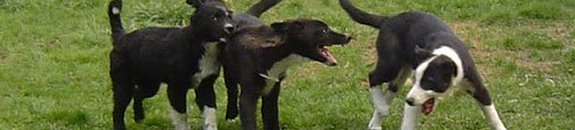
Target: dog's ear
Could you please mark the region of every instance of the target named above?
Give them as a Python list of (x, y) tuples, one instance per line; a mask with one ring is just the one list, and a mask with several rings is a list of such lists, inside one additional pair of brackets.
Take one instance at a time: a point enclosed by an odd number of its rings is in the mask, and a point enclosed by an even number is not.
[(192, 6), (197, 9), (200, 7), (203, 2), (204, 1), (206, 0), (186, 0), (186, 3)]
[(276, 22), (271, 24), (271, 26), (275, 31), (283, 33), (290, 31), (294, 31), (303, 29), (303, 24), (298, 21), (290, 21), (288, 22)]
[(276, 23), (272, 23), (270, 26), (277, 32), (286, 32), (288, 30), (288, 26), (287, 23), (283, 22), (274, 22)]
[(432, 52), (426, 49), (422, 48), (418, 45), (416, 45), (415, 49), (415, 53), (416, 59), (419, 63), (420, 62), (428, 58), (433, 56)]

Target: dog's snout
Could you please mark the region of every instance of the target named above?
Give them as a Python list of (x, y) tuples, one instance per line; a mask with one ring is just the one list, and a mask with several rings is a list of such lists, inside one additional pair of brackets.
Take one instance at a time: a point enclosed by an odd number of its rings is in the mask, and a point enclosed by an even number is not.
[(407, 98), (406, 101), (407, 104), (411, 106), (414, 106), (414, 99), (412, 98)]
[(235, 31), (236, 27), (233, 25), (229, 23), (224, 25), (224, 30), (226, 33), (230, 33), (234, 31)]

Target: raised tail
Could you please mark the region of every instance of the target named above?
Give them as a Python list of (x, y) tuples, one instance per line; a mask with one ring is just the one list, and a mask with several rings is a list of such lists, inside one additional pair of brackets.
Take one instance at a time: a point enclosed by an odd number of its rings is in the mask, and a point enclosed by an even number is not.
[(109, 20), (112, 32), (112, 39), (115, 40), (119, 38), (120, 36), (124, 34), (124, 29), (122, 25), (120, 14), (122, 7), (122, 1), (120, 0), (113, 0), (109, 2), (108, 11)]
[(377, 15), (373, 14), (370, 14), (357, 8), (353, 6), (349, 0), (339, 0), (341, 6), (352, 19), (357, 22), (361, 24), (367, 25), (375, 28), (379, 28), (380, 25), (386, 17), (384, 16)]
[(246, 12), (246, 13), (259, 18), (261, 15), (263, 13), (283, 0), (261, 0), (261, 1), (250, 7)]

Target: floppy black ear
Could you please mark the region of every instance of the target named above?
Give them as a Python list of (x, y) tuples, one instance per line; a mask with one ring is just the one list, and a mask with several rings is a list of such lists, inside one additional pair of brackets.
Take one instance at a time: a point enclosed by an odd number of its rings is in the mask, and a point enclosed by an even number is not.
[(272, 23), (270, 26), (277, 32), (286, 32), (288, 30), (288, 26), (287, 23), (283, 22), (274, 22), (276, 23)]
[(303, 25), (300, 22), (296, 21), (294, 22), (276, 22), (271, 24), (271, 26), (275, 31), (280, 32), (285, 32), (299, 30), (303, 29)]
[(432, 52), (426, 49), (419, 47), (421, 46), (416, 45), (415, 49), (415, 53), (416, 59), (420, 62), (433, 56)]
[(204, 0), (186, 0), (186, 3), (192, 6), (197, 9), (200, 7)]

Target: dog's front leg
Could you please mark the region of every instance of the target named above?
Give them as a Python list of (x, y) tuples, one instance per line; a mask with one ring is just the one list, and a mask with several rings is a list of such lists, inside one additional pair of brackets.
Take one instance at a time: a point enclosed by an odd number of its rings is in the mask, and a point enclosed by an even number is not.
[(242, 87), (240, 94), (240, 117), (242, 130), (254, 130), (257, 128), (255, 115), (256, 109), (257, 100), (259, 96), (254, 92), (249, 89), (246, 88), (250, 87), (254, 87), (255, 86), (251, 86), (241, 85)]
[(421, 110), (421, 106), (412, 106), (406, 103), (405, 103), (404, 107), (403, 118), (401, 126), (401, 130), (415, 130), (417, 125), (417, 117), (419, 113)]
[(265, 130), (279, 130), (280, 128), (278, 116), (278, 99), (280, 90), (280, 86), (281, 82), (276, 82), (274, 86), (267, 95), (263, 95), (263, 99), (261, 111)]
[(203, 130), (217, 130), (216, 106), (216, 99), (214, 90), (213, 86), (218, 76), (217, 74), (213, 74), (203, 79), (198, 86), (195, 91), (196, 95), (196, 101), (197, 105), (201, 110), (201, 115), (203, 119)]
[(187, 122), (186, 103), (187, 87), (191, 85), (189, 84), (169, 84), (168, 87), (168, 97), (171, 105), (173, 109), (172, 116), (172, 124), (174, 125), (175, 129), (176, 130), (189, 130), (189, 126)]

